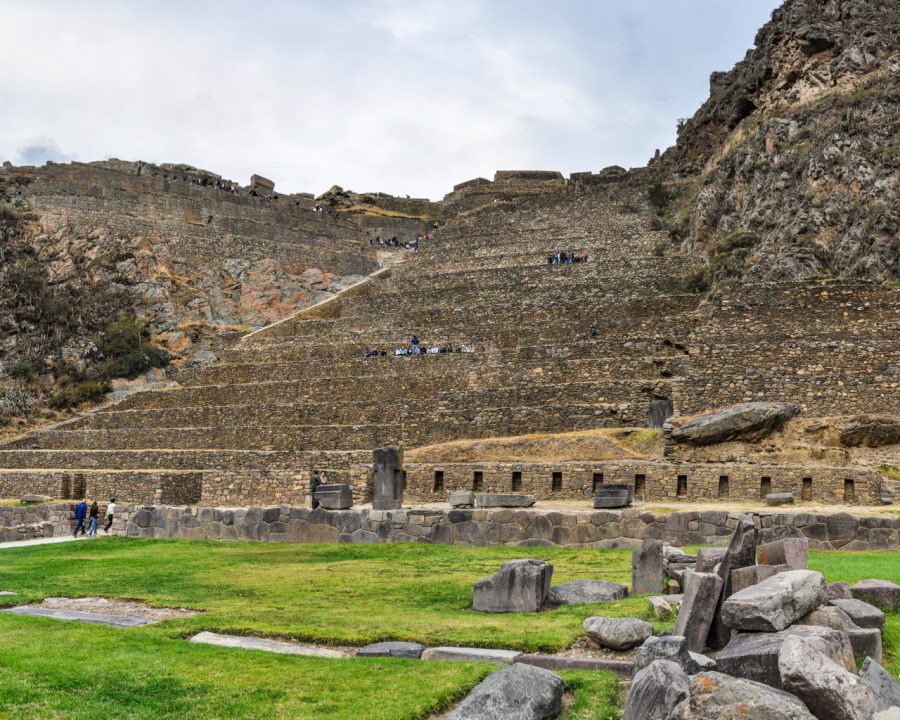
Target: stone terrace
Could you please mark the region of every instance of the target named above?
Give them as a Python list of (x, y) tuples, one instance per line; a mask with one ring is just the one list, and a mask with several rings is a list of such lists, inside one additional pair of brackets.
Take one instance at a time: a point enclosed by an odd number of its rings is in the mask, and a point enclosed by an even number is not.
[[(403, 264), (380, 273), (331, 300), (248, 336), (210, 368), (183, 372), (177, 389), (144, 392), (66, 424), (9, 443), (0, 452), (0, 465), (11, 479), (22, 473), (36, 486), (47, 488), (61, 480), (58, 470), (104, 469), (104, 490), (116, 478), (121, 498), (142, 502), (166, 502), (163, 478), (184, 477), (202, 503), (301, 502), (314, 466), (353, 483), (358, 499), (367, 498), (371, 447), (392, 442), (411, 447), (457, 439), (646, 424), (649, 405), (656, 398), (672, 398), (677, 411), (692, 412), (749, 398), (795, 400), (811, 415), (870, 410), (897, 412), (898, 297), (891, 288), (849, 283), (801, 283), (738, 288), (707, 300), (683, 292), (684, 279), (700, 261), (656, 249), (667, 236), (651, 230), (644, 184), (626, 176), (589, 185), (538, 178), (556, 191), (492, 197), (484, 206), (471, 202)], [(407, 344), (414, 333), (425, 345), (465, 344), (472, 352), (394, 358), (393, 347)], [(556, 250), (588, 252), (589, 263), (549, 267), (546, 255)], [(424, 466), (410, 475), (417, 494), (433, 501), (432, 468)], [(646, 491), (668, 497), (671, 469), (647, 472)], [(721, 468), (710, 468), (691, 488), (691, 495), (717, 483)], [(448, 473), (448, 485), (463, 485), (470, 468)], [(388, 351), (388, 357), (363, 358), (366, 346)], [(274, 464), (261, 461), (267, 452), (279, 458)], [(597, 325), (598, 338), (589, 338), (590, 325)], [(859, 492), (866, 502), (878, 492)], [(96, 482), (87, 474), (87, 493)]]

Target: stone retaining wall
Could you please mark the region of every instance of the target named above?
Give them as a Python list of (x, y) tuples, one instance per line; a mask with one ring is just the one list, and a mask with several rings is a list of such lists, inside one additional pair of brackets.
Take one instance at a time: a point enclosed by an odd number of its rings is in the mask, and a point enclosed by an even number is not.
[(17, 507), (0, 507), (0, 542), (19, 541), (58, 536), (71, 532), (74, 527), (74, 505), (65, 504)]
[[(638, 546), (646, 538), (665, 540), (678, 545), (726, 544), (740, 513), (718, 510), (681, 512), (663, 515), (631, 509), (622, 511), (470, 510), (450, 510), (423, 508), (382, 511), (367, 509), (336, 511), (283, 506), (240, 508), (137, 506), (125, 508), (112, 527), (115, 533), (138, 537), (234, 540), (240, 539), (298, 543), (313, 542), (370, 543), (395, 542), (417, 542), (482, 546), (493, 545), (619, 547)], [(830, 514), (757, 512), (752, 514), (765, 542), (785, 537), (807, 537), (814, 548), (852, 550), (899, 550), (900, 517), (858, 517), (845, 513)]]

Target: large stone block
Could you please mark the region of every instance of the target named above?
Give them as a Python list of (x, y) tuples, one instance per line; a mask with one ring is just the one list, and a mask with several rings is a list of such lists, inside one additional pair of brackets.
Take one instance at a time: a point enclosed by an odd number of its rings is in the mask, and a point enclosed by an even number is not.
[(820, 605), (825, 591), (825, 581), (821, 573), (805, 570), (795, 570), (781, 573), (731, 596), (722, 605), (722, 622), (731, 629), (749, 632), (772, 632), (782, 630)]
[(821, 652), (809, 639), (793, 635), (786, 639), (779, 653), (779, 668), (783, 687), (801, 699), (819, 720), (870, 720), (879, 707), (873, 691), (865, 681)]
[(743, 568), (739, 568), (731, 572), (731, 586), (732, 594), (739, 592), (749, 587), (757, 584), (777, 574), (791, 569), (786, 565), (753, 565)]
[(632, 555), (632, 593), (636, 595), (647, 594), (659, 594), (664, 591), (663, 582), (663, 545), (661, 541), (651, 540), (644, 540), (641, 551), (635, 551)]
[(821, 606), (802, 618), (796, 621), (794, 626), (807, 625), (826, 627), (845, 632), (849, 637), (855, 659), (860, 663), (868, 656), (881, 663), (882, 653), (881, 631), (876, 628), (863, 628), (854, 623), (848, 614), (836, 606)]
[(475, 493), (471, 491), (460, 491), (451, 493), (449, 500), (450, 506), (454, 508), (469, 508), (474, 507), (475, 501)]
[(816, 720), (800, 699), (788, 693), (751, 680), (733, 677), (717, 672), (709, 671), (697, 674), (691, 680), (689, 687), (690, 696), (674, 708), (667, 720), (736, 720), (741, 717), (750, 720)]
[(601, 645), (616, 650), (627, 650), (641, 645), (653, 633), (653, 627), (650, 623), (634, 618), (595, 617), (588, 617), (582, 624), (586, 634)]
[[(326, 509), (339, 510), (348, 509), (353, 506), (353, 497), (350, 485), (346, 484), (326, 484), (318, 486), (313, 494), (314, 498), (318, 501), (321, 506)], [(277, 519), (277, 513), (275, 513), (275, 519)]]
[(520, 508), (531, 507), (535, 502), (535, 497), (532, 495), (513, 493), (477, 493), (475, 496), (475, 507), (482, 508)]
[(373, 502), (373, 509), (380, 510), (388, 510), (402, 508), (404, 484), (403, 471), (403, 453), (401, 448), (397, 446), (388, 446), (375, 449), (373, 455), (374, 479)]
[(689, 696), (689, 678), (682, 668), (675, 663), (667, 660), (656, 660), (634, 676), (621, 720), (667, 720), (673, 707)]
[(474, 589), (473, 606), (475, 610), (483, 612), (535, 612), (541, 608), (549, 592), (553, 570), (553, 566), (541, 560), (529, 559), (523, 559), (506, 562), (496, 574), (478, 581)]
[(360, 657), (389, 657), (411, 659), (419, 659), (426, 648), (422, 645), (417, 643), (407, 642), (380, 642), (371, 644), (357, 650), (356, 655)]
[(759, 545), (757, 549), (757, 562), (761, 565), (787, 565), (791, 570), (808, 569), (808, 559), (809, 541), (804, 538), (786, 538), (769, 543)]
[(894, 612), (900, 611), (900, 586), (890, 581), (878, 579), (867, 579), (859, 582), (850, 587), (854, 599), (861, 600), (875, 606)]
[(844, 599), (838, 598), (830, 601), (830, 605), (838, 608), (849, 616), (853, 623), (862, 628), (873, 628), (883, 631), (885, 626), (885, 615), (880, 609), (870, 604), (860, 600), (852, 599)]
[(530, 665), (518, 663), (493, 673), (475, 687), (450, 716), (448, 720), (496, 720), (501, 717), (519, 720), (546, 720), (557, 717), (562, 709), (562, 702), (565, 685), (562, 679), (553, 672)]
[(702, 654), (706, 647), (708, 634), (714, 618), (723, 583), (722, 579), (718, 574), (694, 572), (687, 576), (684, 597), (675, 624), (674, 635), (686, 637), (688, 650)]
[(788, 403), (749, 402), (732, 406), (719, 411), (695, 417), (672, 431), (671, 437), (675, 442), (701, 446), (736, 440), (754, 442), (762, 439), (782, 426), (784, 422), (793, 417), (799, 410), (798, 406)]
[(876, 661), (870, 658), (864, 661), (858, 674), (869, 686), (873, 690), (879, 710), (885, 710), (891, 707), (900, 708), (900, 684), (894, 676), (889, 673)]
[(627, 586), (607, 580), (600, 580), (584, 579), (570, 582), (551, 587), (545, 602), (551, 606), (603, 603), (628, 597), (628, 590)]
[(779, 653), (788, 636), (796, 635), (810, 640), (824, 654), (848, 670), (855, 668), (853, 652), (849, 639), (845, 633), (829, 628), (814, 626), (793, 626), (787, 630), (775, 633), (738, 633), (734, 635), (727, 646), (720, 651), (716, 658), (717, 669), (721, 672), (738, 677), (742, 677), (769, 685), (776, 688), (782, 688), (781, 676), (778, 666)]

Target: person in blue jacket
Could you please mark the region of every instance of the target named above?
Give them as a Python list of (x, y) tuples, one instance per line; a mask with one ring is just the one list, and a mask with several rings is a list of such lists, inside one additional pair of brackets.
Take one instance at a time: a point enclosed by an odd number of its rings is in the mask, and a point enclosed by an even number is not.
[(76, 507), (75, 512), (76, 525), (73, 533), (73, 537), (77, 536), (80, 529), (83, 536), (85, 533), (85, 521), (88, 511), (88, 507), (85, 499), (83, 499)]

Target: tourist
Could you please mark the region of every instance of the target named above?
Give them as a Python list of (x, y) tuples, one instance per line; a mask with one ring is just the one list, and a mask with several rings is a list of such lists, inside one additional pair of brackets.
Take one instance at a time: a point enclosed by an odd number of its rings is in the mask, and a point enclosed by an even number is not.
[(594, 338), (598, 337), (598, 330), (596, 326), (597, 325), (592, 324), (590, 328), (590, 338)]
[(76, 525), (72, 536), (76, 538), (80, 529), (83, 536), (85, 533), (85, 520), (87, 515), (88, 507), (85, 499), (82, 499), (80, 503), (76, 506), (75, 513)]
[(420, 352), (419, 347), (419, 338), (414, 334), (411, 340), (412, 350), (412, 355), (419, 355)]
[(323, 482), (318, 470), (314, 470), (311, 476), (309, 487), (310, 487), (310, 491), (311, 505), (312, 509), (316, 509), (319, 505), (319, 502), (315, 495), (317, 489)]
[(104, 531), (107, 535), (108, 534), (113, 522), (114, 514), (117, 510), (115, 502), (115, 498), (111, 498), (109, 503), (106, 509), (105, 517), (107, 522)]
[(95, 499), (90, 506), (89, 515), (89, 527), (87, 535), (90, 537), (96, 537), (98, 525), (99, 509), (99, 505)]

